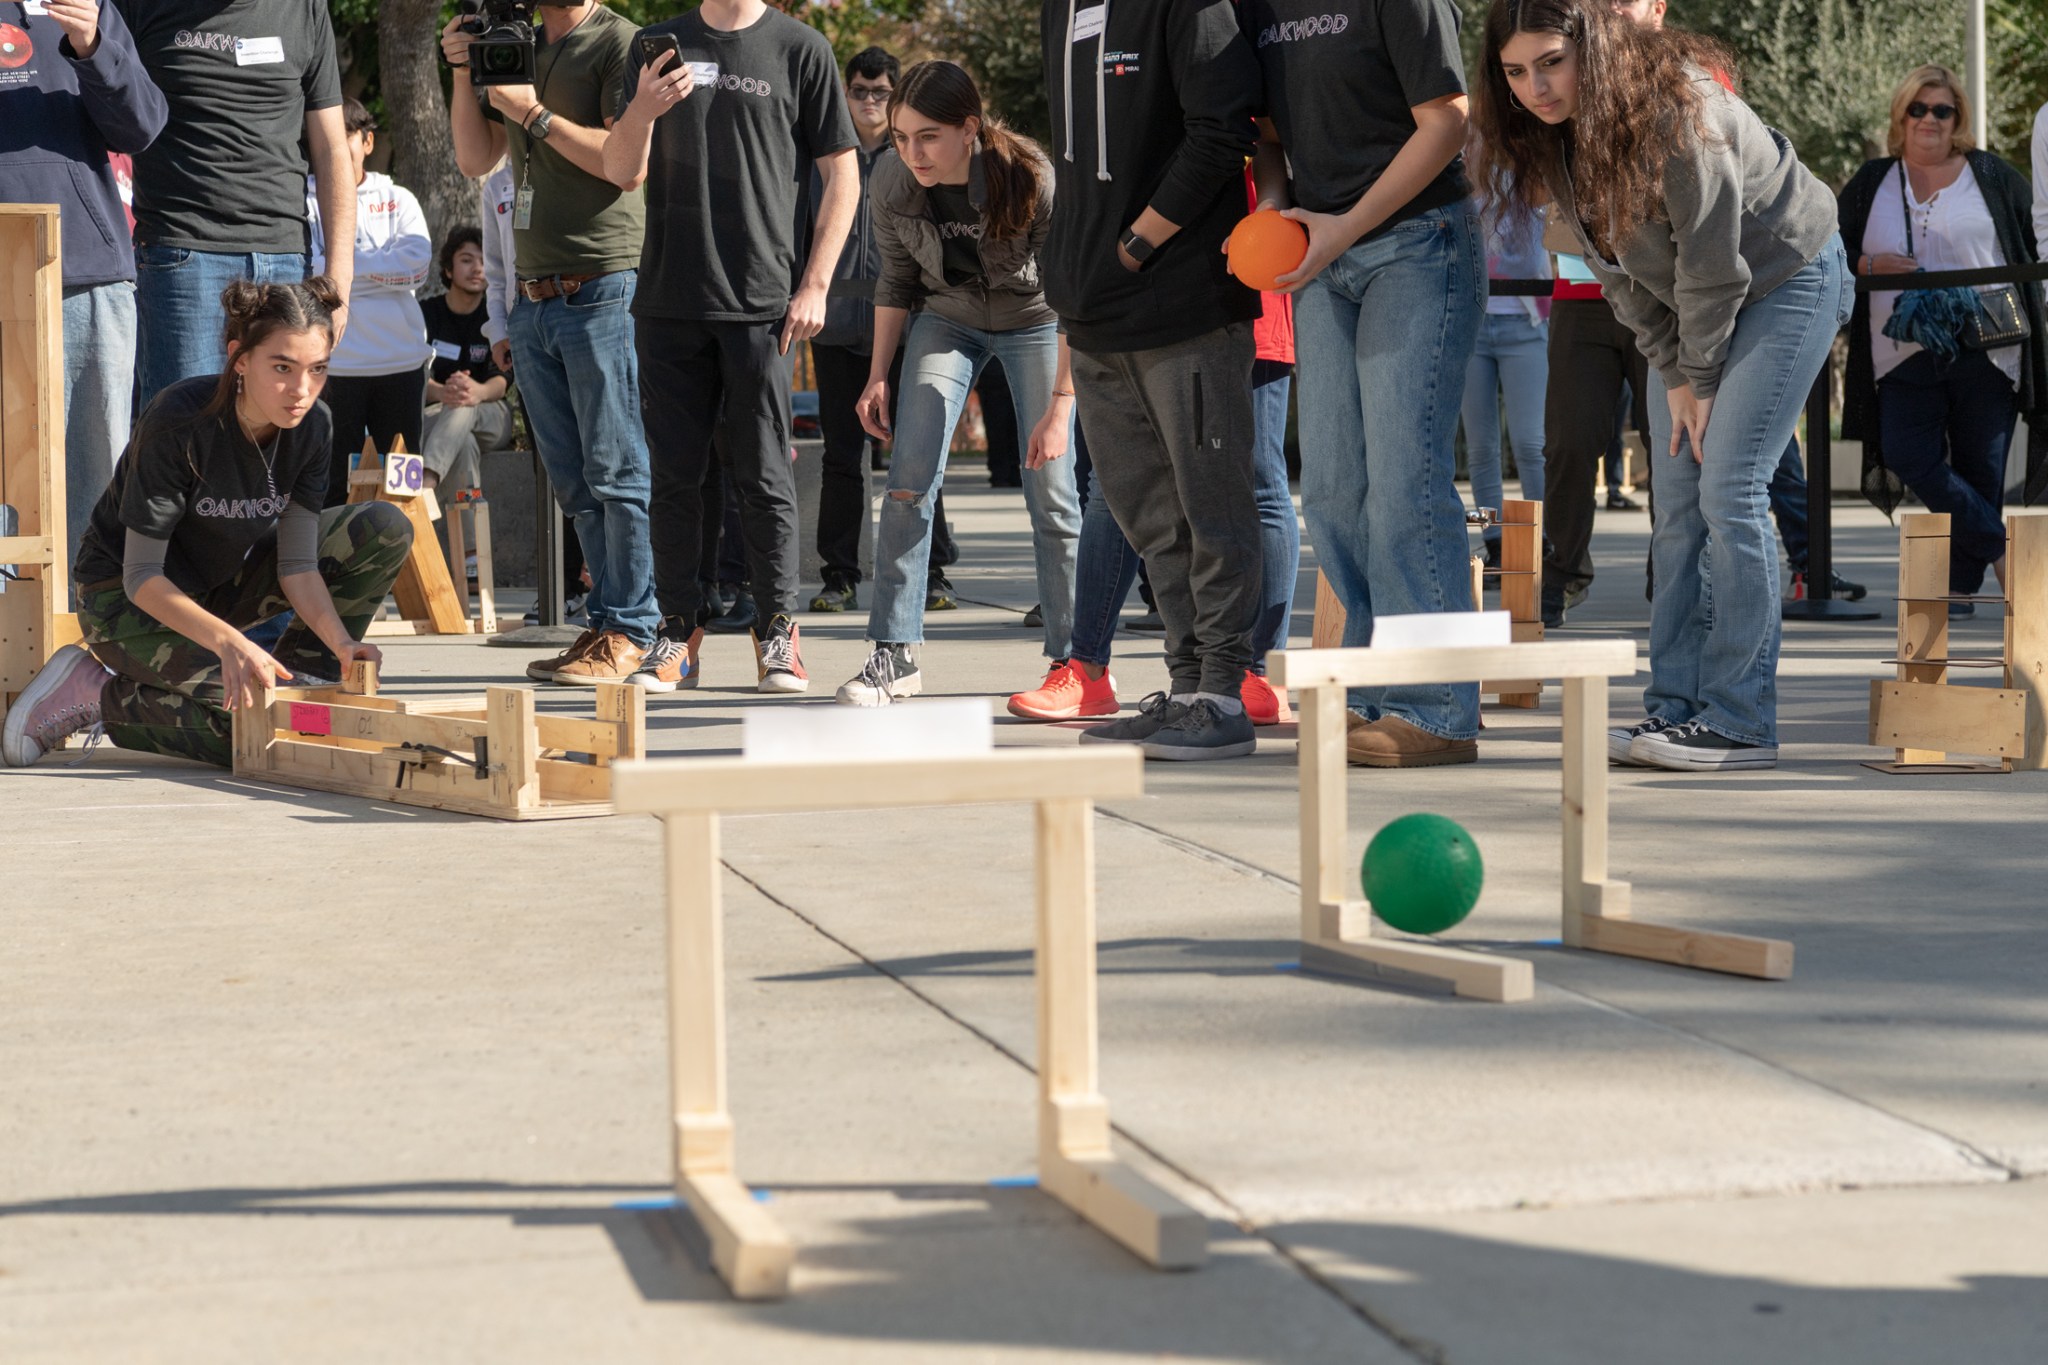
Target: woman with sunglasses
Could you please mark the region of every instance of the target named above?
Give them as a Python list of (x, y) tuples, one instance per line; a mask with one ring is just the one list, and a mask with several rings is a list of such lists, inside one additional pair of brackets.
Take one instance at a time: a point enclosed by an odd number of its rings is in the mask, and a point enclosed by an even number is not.
[[(1646, 721), (1610, 733), (1610, 755), (1624, 762), (1682, 771), (1723, 771), (1774, 767), (1778, 757), (1775, 683), (1780, 627), (1778, 563), (1765, 490), (1794, 432), (1806, 395), (1851, 308), (1852, 288), (1828, 190), (1800, 163), (1790, 144), (1714, 77), (1734, 64), (1720, 48), (1690, 35), (1641, 27), (1600, 0), (1494, 0), (1485, 27), (1476, 111), (1482, 185), (1497, 204), (1531, 207), (1546, 195), (1646, 359), (1658, 510), (1651, 546), (1656, 588), (1651, 615)], [(1702, 568), (1711, 557), (1711, 591)]]
[[(2048, 351), (2044, 351), (2039, 285), (1984, 290), (1985, 300), (2009, 306), (2016, 293), (2029, 334), (2025, 341), (1977, 350), (1963, 336), (1945, 337), (1891, 324), (1908, 295), (1886, 290), (1859, 295), (1851, 323), (1843, 435), (1864, 442), (1863, 491), (1889, 515), (1908, 486), (1930, 510), (1952, 515), (1950, 593), (1967, 597), (1980, 591), (1988, 567), (2003, 575), (2005, 469), (2017, 413), (2026, 412), (2031, 433), (2048, 424)], [(1945, 67), (1926, 64), (1909, 73), (1893, 95), (1887, 156), (1867, 162), (1839, 195), (1841, 233), (1857, 274), (1868, 276), (1999, 266), (2038, 260), (2028, 183), (2001, 158), (1972, 147), (1969, 106), (1959, 79)], [(2036, 437), (2029, 472), (2042, 471), (2048, 444)], [(1951, 602), (1953, 617), (1974, 614), (1968, 602)], [(1931, 346), (1889, 336), (1916, 334)]]

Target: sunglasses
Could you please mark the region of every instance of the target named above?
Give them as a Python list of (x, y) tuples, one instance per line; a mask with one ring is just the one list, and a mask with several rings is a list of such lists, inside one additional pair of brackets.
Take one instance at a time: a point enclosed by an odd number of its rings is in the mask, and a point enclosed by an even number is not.
[(886, 103), (892, 94), (892, 88), (849, 87), (848, 93), (850, 99), (864, 103)]
[(1915, 100), (1907, 106), (1905, 111), (1910, 118), (1921, 119), (1931, 115), (1939, 121), (1947, 121), (1953, 119), (1958, 111), (1954, 104), (1944, 103), (1931, 105)]

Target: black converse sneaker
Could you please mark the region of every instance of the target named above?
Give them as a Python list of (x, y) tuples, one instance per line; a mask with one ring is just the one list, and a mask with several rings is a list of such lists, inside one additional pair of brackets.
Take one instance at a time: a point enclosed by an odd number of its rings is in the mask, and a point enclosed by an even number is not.
[(1078, 738), (1084, 743), (1143, 743), (1185, 708), (1164, 692), (1155, 692), (1141, 700), (1138, 713), (1084, 729)]
[(1608, 748), (1610, 761), (1626, 765), (1641, 765), (1630, 753), (1632, 742), (1639, 736), (1659, 733), (1672, 727), (1673, 722), (1653, 717), (1631, 727), (1614, 727), (1607, 731)]
[(1635, 764), (1677, 771), (1717, 771), (1774, 768), (1779, 754), (1776, 747), (1745, 744), (1708, 729), (1702, 721), (1694, 720), (1666, 727), (1654, 733), (1640, 734), (1630, 742), (1630, 758)]
[(1242, 709), (1227, 714), (1210, 699), (1199, 697), (1184, 706), (1141, 743), (1146, 759), (1185, 761), (1234, 758), (1251, 755), (1256, 747), (1254, 728), (1249, 715)]
[(914, 646), (903, 643), (877, 643), (861, 672), (838, 688), (835, 698), (840, 704), (858, 706), (884, 706), (894, 701), (918, 695), (921, 691), (921, 676)]

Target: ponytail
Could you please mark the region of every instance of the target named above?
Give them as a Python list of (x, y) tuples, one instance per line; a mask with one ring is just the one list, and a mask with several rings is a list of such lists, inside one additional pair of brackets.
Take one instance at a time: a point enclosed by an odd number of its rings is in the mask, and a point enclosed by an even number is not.
[(960, 127), (972, 118), (980, 124), (979, 142), (987, 191), (985, 233), (988, 238), (1000, 240), (1025, 236), (1039, 213), (1048, 162), (1036, 143), (985, 114), (979, 89), (965, 69), (950, 61), (934, 60), (913, 64), (892, 92), (889, 109), (892, 125), (896, 110), (905, 105), (943, 125)]

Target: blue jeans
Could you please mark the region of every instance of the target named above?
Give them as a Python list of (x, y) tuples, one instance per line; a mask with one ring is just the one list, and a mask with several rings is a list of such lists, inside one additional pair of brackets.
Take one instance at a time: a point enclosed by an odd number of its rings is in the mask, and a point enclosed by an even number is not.
[(1286, 645), (1299, 569), (1300, 527), (1289, 485), (1284, 445), (1293, 373), (1275, 362), (1255, 361), (1252, 392), (1254, 423), (1254, 490), (1261, 529), (1262, 564), (1258, 611), (1252, 632), (1253, 671), (1264, 675), (1266, 654)]
[(1084, 474), (1090, 458), (1079, 422), (1075, 432), (1077, 472), (1085, 486), (1085, 502), (1076, 571), (1076, 600), (1070, 658), (1106, 669), (1109, 663), (1120, 613), (1139, 574), (1141, 562), (1109, 511), (1100, 480)]
[(1982, 586), (1987, 568), (2006, 553), (2003, 508), (2005, 468), (2015, 425), (2016, 397), (2012, 381), (1981, 351), (1964, 351), (1948, 362), (1923, 351), (1908, 358), (1877, 384), (1883, 464), (1918, 495), (1929, 511), (1952, 517), (1950, 592), (1973, 596)]
[(96, 502), (109, 485), (115, 462), (129, 441), (133, 395), (137, 316), (134, 286), (126, 281), (64, 289), (63, 299), (67, 551), (74, 558)]
[[(1504, 495), (1499, 396), (1505, 393), (1508, 433), (1524, 499), (1541, 502), (1544, 495), (1545, 398), (1548, 380), (1548, 327), (1519, 312), (1514, 314), (1485, 313), (1465, 378), (1462, 414), (1473, 503), (1476, 507), (1500, 509)], [(1490, 528), (1485, 539), (1497, 542), (1499, 530)]]
[(649, 525), (650, 465), (641, 422), (638, 370), (631, 305), (638, 273), (627, 269), (586, 281), (575, 295), (536, 303), (519, 297), (507, 323), (518, 381), (535, 442), (557, 500), (576, 531), (592, 584), (587, 601), (590, 629), (621, 631), (642, 649), (652, 643), (658, 624)]
[[(1008, 380), (1020, 432), (1030, 433), (1050, 406), (1057, 369), (1058, 333), (1055, 323), (998, 333), (979, 331), (926, 311), (911, 319), (896, 406), (895, 438), (877, 537), (875, 588), (867, 634), (878, 643), (921, 643), (932, 534), (932, 502), (942, 482), (953, 432), (982, 368), (992, 357), (999, 360)], [(1072, 452), (1040, 469), (1022, 471), (1023, 490), (1030, 523), (1047, 658), (1068, 658), (1074, 623), (1076, 568), (1083, 527)]]
[(220, 301), (221, 292), (236, 279), (260, 283), (291, 283), (305, 280), (309, 261), (304, 254), (214, 253), (167, 246), (139, 246), (136, 250), (137, 269), (136, 300), (139, 328), (136, 360), (141, 410), (161, 390), (192, 375), (218, 374), (226, 367), (225, 318)]
[[(1710, 417), (1704, 464), (1691, 459), (1689, 441), (1676, 458), (1662, 459), (1656, 477), (1658, 511), (1650, 546), (1657, 588), (1651, 605), (1650, 676), (1644, 700), (1649, 716), (1673, 722), (1699, 720), (1716, 733), (1743, 744), (1776, 745), (1775, 677), (1781, 628), (1777, 561), (1766, 488), (1782, 460), (1813, 382), (1853, 304), (1853, 281), (1837, 237), (1805, 269), (1739, 313)], [(1651, 451), (1669, 450), (1672, 421), (1665, 383), (1654, 373), (1650, 381)], [(1703, 555), (1711, 556), (1711, 592), (1703, 575)]]
[[(1462, 202), (1419, 215), (1347, 250), (1297, 296), (1295, 320), (1301, 390), (1302, 504), (1319, 562), (1348, 614), (1342, 643), (1349, 648), (1370, 644), (1375, 615), (1472, 610), (1464, 502), (1455, 487), (1455, 434), (1467, 366), (1486, 300), (1486, 261), (1476, 215)], [(1478, 685), (1428, 684), (1351, 690), (1350, 704), (1371, 719), (1392, 714), (1442, 739), (1471, 739), (1478, 730)]]
[(1785, 548), (1787, 559), (1794, 571), (1805, 573), (1808, 547), (1807, 487), (1798, 439), (1795, 435), (1788, 445), (1766, 489), (1770, 510)]

